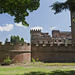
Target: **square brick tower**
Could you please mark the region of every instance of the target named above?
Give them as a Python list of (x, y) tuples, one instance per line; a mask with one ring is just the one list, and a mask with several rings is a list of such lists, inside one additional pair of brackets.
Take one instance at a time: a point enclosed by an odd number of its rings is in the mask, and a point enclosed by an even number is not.
[(75, 42), (75, 12), (72, 12), (71, 15), (71, 26), (72, 38), (72, 43), (74, 46)]
[(50, 44), (52, 40), (51, 36), (47, 33), (43, 33), (42, 34), (41, 29), (32, 29), (30, 30), (31, 38), (31, 44)]

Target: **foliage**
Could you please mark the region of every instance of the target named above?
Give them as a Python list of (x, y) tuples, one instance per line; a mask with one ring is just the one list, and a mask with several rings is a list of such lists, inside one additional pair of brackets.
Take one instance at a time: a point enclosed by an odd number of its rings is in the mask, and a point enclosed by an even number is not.
[(17, 59), (16, 62), (17, 63), (18, 63)]
[(24, 44), (24, 40), (25, 39), (21, 38), (20, 43), (22, 46)]
[(14, 44), (14, 36), (11, 36), (10, 40), (11, 44)]
[(21, 23), (25, 26), (29, 26), (29, 24), (25, 21), (25, 17), (29, 15), (29, 12), (27, 11), (33, 12), (33, 10), (37, 10), (40, 4), (39, 1), (41, 0), (0, 0), (0, 14), (6, 13), (11, 14), (9, 15), (16, 17), (14, 18), (14, 22), (18, 23), (21, 22), (23, 22)]
[(39, 61), (38, 57), (37, 59), (37, 63)]
[(67, 1), (63, 3), (59, 2), (57, 2), (53, 3), (50, 7), (52, 7), (52, 10), (56, 10), (55, 11), (54, 15), (55, 14), (62, 12), (62, 11), (67, 9), (71, 11), (72, 12), (74, 12), (75, 10), (75, 0), (67, 0)]
[(33, 58), (32, 57), (32, 62), (35, 63), (35, 59)]
[(19, 39), (21, 38), (17, 35), (18, 36), (11, 36), (10, 40), (11, 44), (21, 43), (19, 44), (23, 45), (24, 43), (24, 39), (23, 38)]
[(7, 57), (6, 58), (3, 62), (2, 65), (10, 65), (12, 61), (12, 59), (11, 61), (9, 56)]
[(5, 43), (8, 42), (8, 38), (6, 38)]

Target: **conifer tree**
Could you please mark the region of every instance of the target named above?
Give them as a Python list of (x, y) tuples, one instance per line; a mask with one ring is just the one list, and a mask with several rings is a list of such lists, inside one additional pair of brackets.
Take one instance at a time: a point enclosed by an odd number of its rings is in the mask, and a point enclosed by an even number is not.
[(22, 46), (24, 44), (24, 40), (25, 39), (21, 38), (20, 43)]

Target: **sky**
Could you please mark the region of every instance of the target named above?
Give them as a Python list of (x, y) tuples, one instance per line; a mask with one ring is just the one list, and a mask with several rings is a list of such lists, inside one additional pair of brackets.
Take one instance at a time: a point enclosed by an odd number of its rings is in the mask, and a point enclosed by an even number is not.
[(25, 20), (29, 23), (29, 27), (22, 26), (22, 24), (20, 23), (18, 24), (14, 22), (14, 17), (11, 16), (7, 14), (0, 14), (0, 41), (3, 42), (4, 42), (6, 38), (8, 38), (10, 42), (10, 36), (13, 35), (13, 36), (16, 35), (14, 36), (20, 35), (18, 36), (23, 37), (26, 42), (30, 42), (30, 29), (33, 28), (41, 28), (42, 30), (42, 32), (46, 32), (47, 33), (48, 32), (51, 36), (51, 31), (54, 30), (67, 31), (71, 31), (71, 28), (68, 26), (71, 26), (70, 12), (68, 10), (64, 11), (61, 13), (55, 15), (54, 12), (49, 6), (53, 4), (51, 3), (57, 2), (55, 1), (64, 2), (67, 0), (40, 0), (40, 6), (37, 10), (30, 13), (29, 12), (29, 16), (25, 18), (27, 19)]

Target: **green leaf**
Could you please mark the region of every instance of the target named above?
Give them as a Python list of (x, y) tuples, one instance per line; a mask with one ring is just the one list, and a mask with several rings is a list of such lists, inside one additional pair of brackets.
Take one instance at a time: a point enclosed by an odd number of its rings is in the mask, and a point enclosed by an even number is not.
[(40, 4), (40, 2), (39, 4), (40, 0), (0, 0), (0, 14), (6, 13), (11, 14), (9, 15), (16, 17), (14, 18), (14, 22), (18, 23), (21, 22), (22, 22), (23, 25), (28, 27), (30, 25), (25, 21), (24, 21), (26, 16), (29, 16), (29, 12), (27, 12), (27, 10), (32, 11), (37, 10)]
[(75, 22), (75, 19), (72, 19), (73, 22)]
[(23, 26), (29, 27), (28, 26), (30, 25), (25, 21), (22, 22)]

